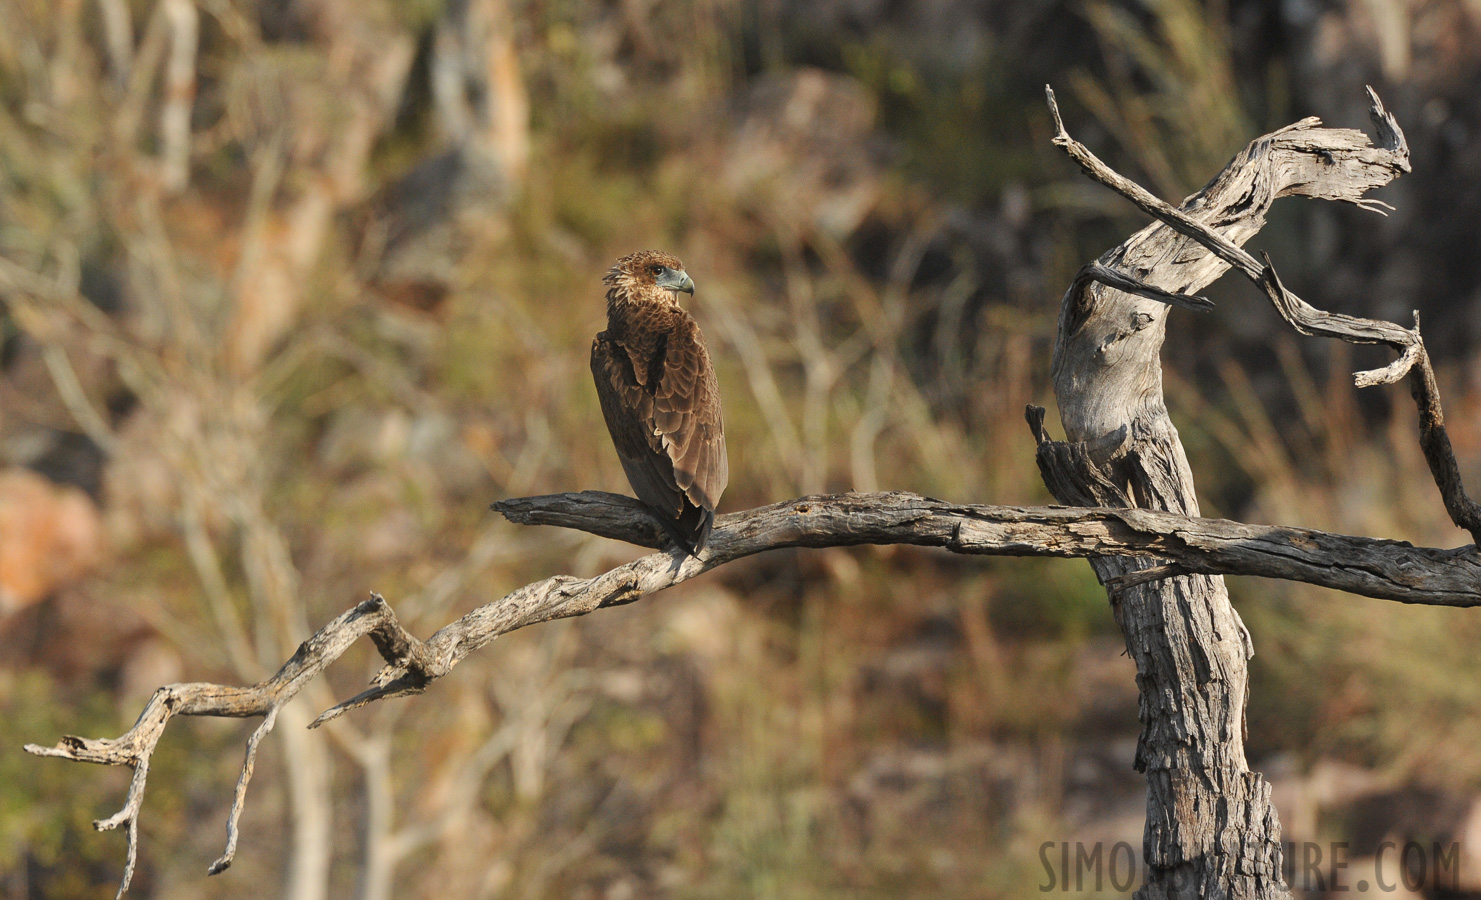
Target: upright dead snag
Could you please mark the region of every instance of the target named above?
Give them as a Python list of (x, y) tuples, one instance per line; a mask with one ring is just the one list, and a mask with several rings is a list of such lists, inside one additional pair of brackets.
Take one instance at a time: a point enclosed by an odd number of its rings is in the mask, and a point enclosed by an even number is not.
[[(1253, 141), (1212, 182), (1175, 209), (1118, 174), (1069, 137), (1048, 90), (1057, 133), (1054, 140), (1094, 179), (1114, 189), (1160, 220), (1138, 232), (1081, 272), (1063, 299), (1051, 373), (1068, 443), (1051, 442), (1042, 434), (1042, 412), (1029, 412), (1045, 482), (1060, 501), (1071, 505), (1145, 508), (1199, 516), (1192, 474), (1163, 399), (1159, 356), (1169, 309), (1176, 298), (1194, 294), (1235, 265), (1267, 290), (1283, 316), (1301, 332), (1396, 346), (1403, 352), (1392, 372), (1360, 373), (1359, 384), (1395, 381), (1425, 355), (1416, 329), (1321, 313), (1285, 292), (1272, 270), (1238, 249), (1259, 231), (1275, 198), (1294, 195), (1344, 201), (1380, 211), (1382, 205), (1364, 195), (1410, 169), (1403, 132), (1369, 91), (1380, 147), (1356, 130), (1324, 128), (1312, 117)], [(1138, 673), (1142, 730), (1134, 764), (1149, 780), (1145, 850), (1149, 879), (1138, 898), (1286, 898), (1278, 820), (1267, 781), (1248, 767), (1244, 747), (1249, 658), (1254, 648), (1220, 578), (1154, 560), (1101, 557), (1090, 561), (1109, 594)]]

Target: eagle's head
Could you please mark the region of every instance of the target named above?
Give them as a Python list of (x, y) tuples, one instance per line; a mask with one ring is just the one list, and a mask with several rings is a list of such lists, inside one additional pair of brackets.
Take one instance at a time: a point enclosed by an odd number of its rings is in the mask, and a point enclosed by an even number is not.
[(672, 255), (659, 251), (646, 250), (634, 253), (617, 260), (604, 277), (602, 282), (609, 286), (608, 295), (609, 303), (615, 301), (647, 301), (675, 302), (678, 291), (694, 294), (694, 282), (685, 271), (682, 262)]

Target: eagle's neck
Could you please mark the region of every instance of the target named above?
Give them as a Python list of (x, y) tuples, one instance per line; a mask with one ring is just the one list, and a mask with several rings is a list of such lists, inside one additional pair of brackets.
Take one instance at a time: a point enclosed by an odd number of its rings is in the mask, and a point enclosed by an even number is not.
[(656, 320), (666, 320), (677, 305), (669, 291), (663, 289), (645, 290), (640, 286), (618, 284), (611, 287), (606, 294), (608, 322), (608, 330), (621, 334), (637, 329), (652, 328)]

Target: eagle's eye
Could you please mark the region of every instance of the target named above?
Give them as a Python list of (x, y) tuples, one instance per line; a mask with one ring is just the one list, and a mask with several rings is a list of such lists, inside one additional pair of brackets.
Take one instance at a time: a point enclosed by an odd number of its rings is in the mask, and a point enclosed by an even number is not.
[(652, 265), (650, 269), (651, 274), (656, 277), (660, 276), (663, 272), (663, 266), (659, 265)]

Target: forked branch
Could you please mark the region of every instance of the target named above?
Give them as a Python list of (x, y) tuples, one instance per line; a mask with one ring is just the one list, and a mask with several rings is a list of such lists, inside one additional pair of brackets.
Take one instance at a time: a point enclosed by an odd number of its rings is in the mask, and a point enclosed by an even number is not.
[[(53, 747), (26, 745), (27, 752), (85, 762), (133, 766), (135, 773), (122, 811), (94, 825), (101, 830), (129, 825), (128, 864), (119, 895), (127, 889), (137, 851), (137, 823), (152, 753), (173, 716), (265, 717), (251, 737), (229, 817), (227, 850), (208, 870), (215, 875), (230, 866), (237, 843), (237, 827), (261, 739), (272, 729), (278, 711), (361, 637), (369, 636), (387, 663), (368, 690), (321, 714), (314, 726), (376, 700), (420, 692), (470, 654), (503, 634), (525, 626), (632, 602), (740, 558), (777, 548), (909, 544), (977, 555), (1074, 558), (1095, 556), (1150, 557), (1164, 561), (1148, 578), (1172, 572), (1253, 575), (1298, 581), (1400, 602), (1462, 607), (1481, 606), (1481, 562), (1470, 552), (1414, 547), (1406, 543), (1141, 510), (956, 504), (901, 492), (806, 497), (718, 517), (708, 549), (698, 558), (667, 552), (651, 554), (592, 578), (559, 576), (531, 584), (476, 609), (423, 642), (406, 632), (379, 594), (347, 611), (315, 633), (271, 679), (247, 688), (204, 683), (173, 684), (158, 689), (131, 730), (113, 740), (65, 737)], [(596, 491), (512, 499), (494, 505), (511, 522), (572, 528), (647, 547), (661, 547), (663, 534), (641, 504), (630, 498)]]
[[(1357, 387), (1396, 383), (1406, 375), (1413, 374), (1412, 392), (1419, 410), (1421, 447), (1453, 524), (1468, 531), (1481, 547), (1481, 507), (1466, 493), (1444, 422), (1436, 379), (1420, 333), (1417, 311), (1413, 330), (1388, 322), (1323, 311), (1311, 305), (1284, 287), (1267, 254), (1262, 254), (1263, 262), (1198, 219), (1164, 201), (1118, 173), (1067, 133), (1052, 89), (1046, 86), (1046, 96), (1056, 131), (1054, 141), (1094, 180), (1107, 186), (1168, 227), (1196, 241), (1223, 262), (1240, 271), (1267, 295), (1282, 318), (1302, 335), (1333, 338), (1356, 344), (1384, 344), (1399, 352), (1396, 361), (1380, 369), (1354, 373)], [(1331, 179), (1314, 179), (1297, 193), (1345, 201), (1383, 214), (1388, 205), (1361, 195), (1399, 173), (1410, 171), (1407, 142), (1399, 126), (1370, 86), (1370, 115), (1381, 143), (1375, 148), (1361, 132), (1326, 130), (1322, 144), (1299, 149), (1314, 154), (1333, 170)], [(1148, 293), (1128, 275), (1114, 273), (1133, 283), (1125, 287), (1109, 277), (1088, 277), (1083, 269), (1074, 286), (1079, 291), (1091, 279), (1134, 294), (1170, 301)], [(1273, 134), (1272, 138), (1321, 124), (1312, 117)], [(1258, 150), (1258, 142), (1230, 164), (1237, 167)]]
[(369, 635), (389, 663), (394, 662), (409, 673), (420, 671), (419, 642), (406, 633), (382, 597), (376, 595), (341, 614), (304, 642), (272, 678), (248, 688), (205, 683), (182, 683), (163, 686), (154, 693), (132, 728), (116, 739), (95, 739), (67, 736), (51, 747), (27, 743), (25, 750), (33, 754), (108, 765), (128, 765), (135, 769), (126, 801), (119, 813), (93, 823), (99, 832), (128, 825), (127, 863), (118, 893), (120, 898), (129, 888), (137, 855), (138, 821), (151, 757), (170, 719), (177, 715), (227, 717), (265, 717), (250, 739), (228, 820), (228, 842), (224, 853), (208, 870), (214, 875), (230, 867), (238, 838), (237, 826), (255, 765), (257, 745), (273, 727), (279, 710), (362, 636)]

